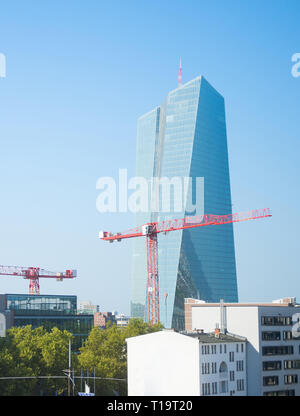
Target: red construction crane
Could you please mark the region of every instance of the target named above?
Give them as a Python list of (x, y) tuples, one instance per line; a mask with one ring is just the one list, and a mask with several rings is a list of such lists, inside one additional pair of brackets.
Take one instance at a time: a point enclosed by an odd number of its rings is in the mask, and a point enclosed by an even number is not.
[(166, 234), (167, 232), (192, 228), (211, 225), (220, 225), (262, 218), (271, 217), (270, 208), (254, 210), (244, 213), (238, 213), (226, 215), (218, 215), (206, 214), (202, 216), (196, 216), (186, 217), (182, 219), (178, 219), (148, 223), (122, 233), (113, 234), (109, 232), (101, 231), (98, 237), (103, 240), (112, 242), (117, 241), (122, 241), (122, 239), (137, 237), (146, 236), (147, 252), (147, 302), (148, 322), (155, 323), (159, 322), (159, 287), (158, 264), (158, 245), (157, 236), (160, 232)]
[(37, 295), (40, 294), (39, 278), (56, 278), (57, 281), (61, 281), (64, 279), (76, 278), (77, 274), (77, 270), (67, 270), (64, 272), (52, 272), (42, 269), (38, 267), (29, 267), (7, 266), (0, 266), (0, 275), (13, 276), (21, 276), (25, 279), (29, 279), (29, 294)]

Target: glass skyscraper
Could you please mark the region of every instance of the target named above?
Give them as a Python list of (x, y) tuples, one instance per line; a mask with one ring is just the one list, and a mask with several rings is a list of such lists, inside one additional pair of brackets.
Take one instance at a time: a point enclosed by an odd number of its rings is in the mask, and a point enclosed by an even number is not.
[[(220, 215), (232, 213), (224, 98), (205, 80), (204, 76), (200, 76), (170, 92), (163, 104), (139, 118), (137, 136), (137, 176), (145, 178), (150, 182), (153, 177), (164, 178), (189, 177), (193, 184), (183, 196), (182, 210), (175, 208), (175, 192), (170, 192), (173, 212), (165, 212), (163, 208), (136, 213), (135, 221), (137, 226), (154, 221), (160, 221), (194, 215), (213, 214)], [(234, 240), (232, 224), (208, 226), (172, 232), (158, 235), (160, 310), (160, 320), (165, 326), (180, 329), (184, 329), (184, 298), (192, 297), (211, 302), (219, 302), (221, 298), (226, 302), (238, 302)], [(146, 244), (145, 238), (134, 238), (131, 308), (131, 316), (146, 318), (147, 297)], [(201, 190), (200, 200), (194, 212), (187, 211), (188, 201), (195, 202), (195, 190)], [(202, 188), (196, 188), (196, 177), (202, 178)], [(164, 197), (159, 187), (159, 194), (163, 202)]]

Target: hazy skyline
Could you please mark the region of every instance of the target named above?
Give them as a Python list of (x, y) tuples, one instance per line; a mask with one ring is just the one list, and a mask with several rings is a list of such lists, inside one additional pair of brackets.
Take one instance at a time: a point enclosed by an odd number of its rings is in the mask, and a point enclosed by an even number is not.
[[(116, 310), (129, 314), (132, 258), (132, 241), (110, 244), (97, 239), (99, 230), (124, 231), (134, 225), (133, 213), (99, 213), (96, 208), (96, 180), (102, 176), (118, 177), (119, 168), (128, 169), (128, 176), (135, 176), (136, 128), (138, 117), (160, 104), (169, 91), (176, 88), (180, 55), (182, 59), (182, 83), (202, 74), (225, 98), (226, 118), (233, 212), (270, 207), (274, 216), (270, 219), (236, 224), (234, 228), (239, 296), (240, 301), (265, 301), (287, 296), (300, 297), (298, 278), (298, 254), (300, 227), (293, 214), (299, 205), (299, 116), (300, 78), (292, 75), (293, 55), (300, 52), (298, 18), (300, 10), (299, 2), (266, 1), (151, 1), (86, 1), (45, 2), (13, 0), (2, 5), (0, 19), (0, 53), (6, 56), (6, 78), (0, 78), (0, 170), (1, 174), (0, 265), (36, 266), (55, 271), (73, 268), (78, 269), (78, 278), (61, 283), (41, 278), (41, 294), (76, 294), (79, 300), (89, 300), (100, 305), (101, 310)], [(28, 293), (28, 281), (18, 278), (0, 276), (0, 293)]]

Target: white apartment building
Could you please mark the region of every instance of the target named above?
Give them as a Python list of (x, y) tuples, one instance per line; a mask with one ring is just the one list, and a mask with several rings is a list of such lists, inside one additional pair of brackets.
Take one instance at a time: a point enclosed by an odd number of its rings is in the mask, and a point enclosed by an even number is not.
[(116, 325), (119, 327), (124, 327), (128, 326), (130, 318), (131, 317), (126, 316), (123, 314), (117, 314), (116, 316), (115, 314)]
[(227, 396), (231, 395), (240, 396), (247, 396), (246, 357), (246, 339), (230, 334), (221, 334), (219, 330), (209, 334), (198, 331), (178, 333), (172, 330), (162, 330), (162, 331), (130, 338), (127, 339), (128, 369), (128, 396)]
[(268, 303), (232, 303), (228, 304), (208, 303), (193, 299), (185, 299), (185, 314), (186, 330), (202, 329), (208, 331), (215, 327), (216, 323), (223, 319), (222, 325), (230, 332), (238, 334), (247, 338), (247, 373), (248, 395), (253, 396), (300, 396), (300, 339), (299, 325), (300, 311), (294, 298), (286, 298)]
[(78, 301), (77, 311), (81, 314), (94, 314), (98, 312), (99, 312), (99, 305), (94, 305), (90, 302), (92, 301)]

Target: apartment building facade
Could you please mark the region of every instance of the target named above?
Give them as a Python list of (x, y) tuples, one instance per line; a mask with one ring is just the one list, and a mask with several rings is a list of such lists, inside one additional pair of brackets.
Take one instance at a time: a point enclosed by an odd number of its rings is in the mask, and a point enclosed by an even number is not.
[[(225, 318), (224, 326), (228, 331), (236, 333), (247, 338), (247, 357), (248, 395), (255, 396), (300, 396), (300, 337), (299, 326), (300, 312), (294, 298), (286, 298), (268, 303), (248, 303), (224, 304)], [(186, 330), (201, 329), (208, 331), (220, 321), (221, 305), (207, 303), (193, 299), (186, 299), (185, 308)]]

